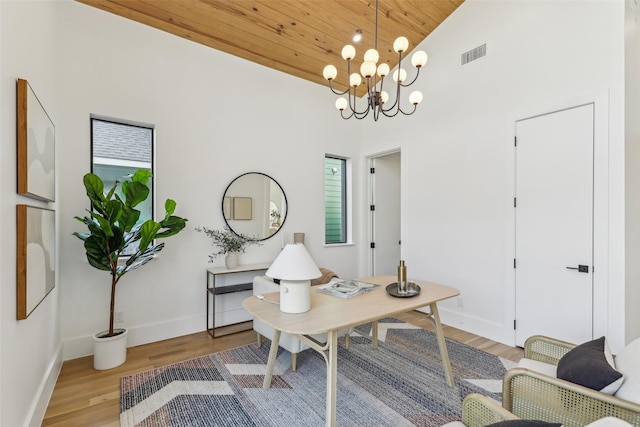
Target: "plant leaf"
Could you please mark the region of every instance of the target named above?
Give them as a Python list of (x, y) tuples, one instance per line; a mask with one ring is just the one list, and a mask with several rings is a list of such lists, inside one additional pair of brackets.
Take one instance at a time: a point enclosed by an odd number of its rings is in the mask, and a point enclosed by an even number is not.
[(165, 220), (169, 218), (175, 211), (176, 206), (176, 202), (175, 201), (171, 199), (167, 199), (165, 202), (165, 209), (166, 213), (165, 216)]
[(145, 185), (139, 182), (131, 182), (125, 187), (124, 182), (122, 187), (125, 198), (125, 204), (129, 207), (133, 208), (143, 201), (146, 200), (151, 190)]
[(133, 182), (138, 182), (146, 186), (148, 182), (148, 181), (153, 175), (150, 170), (144, 169), (138, 169), (131, 178), (132, 183)]
[(104, 185), (102, 179), (96, 175), (91, 173), (89, 173), (84, 176), (83, 181), (86, 191), (87, 195), (91, 201), (95, 201), (94, 200), (103, 202), (105, 201), (104, 192)]
[(161, 226), (160, 224), (150, 219), (145, 221), (140, 228), (141, 239), (140, 240), (139, 251), (144, 252), (155, 237), (157, 233)]

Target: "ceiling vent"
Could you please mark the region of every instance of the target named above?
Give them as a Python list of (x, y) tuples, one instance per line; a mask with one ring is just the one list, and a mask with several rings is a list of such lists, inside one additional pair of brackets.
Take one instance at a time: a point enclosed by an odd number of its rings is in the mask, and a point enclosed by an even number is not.
[(461, 65), (464, 65), (470, 62), (480, 58), (486, 55), (486, 43), (482, 45), (464, 53), (461, 56)]

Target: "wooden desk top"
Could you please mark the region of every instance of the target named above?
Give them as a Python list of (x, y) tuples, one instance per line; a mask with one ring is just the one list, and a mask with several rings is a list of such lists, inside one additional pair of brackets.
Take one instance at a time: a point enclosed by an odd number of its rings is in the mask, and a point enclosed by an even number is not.
[[(366, 323), (396, 314), (409, 311), (459, 295), (459, 291), (454, 288), (429, 282), (417, 280), (411, 280), (420, 286), (421, 290), (420, 294), (414, 297), (406, 298), (398, 298), (390, 296), (385, 290), (385, 286), (396, 281), (396, 276), (376, 276), (356, 280), (382, 285), (375, 290), (346, 299), (318, 292), (312, 286), (311, 291), (311, 310), (305, 313), (291, 314), (280, 311), (279, 305), (260, 300), (253, 296), (243, 300), (243, 306), (247, 311), (270, 326), (283, 332), (307, 335), (342, 329)], [(280, 294), (277, 292), (264, 295), (266, 300), (279, 303)]]

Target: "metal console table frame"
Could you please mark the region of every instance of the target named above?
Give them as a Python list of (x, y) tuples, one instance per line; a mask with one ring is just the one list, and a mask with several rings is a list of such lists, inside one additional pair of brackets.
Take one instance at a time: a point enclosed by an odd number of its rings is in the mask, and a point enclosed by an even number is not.
[[(253, 282), (216, 287), (216, 276), (240, 273), (266, 271), (270, 266), (272, 262), (255, 264), (239, 265), (236, 268), (228, 269), (224, 267), (210, 268), (207, 269), (206, 288), (206, 325), (207, 331), (211, 337), (215, 337), (220, 336), (215, 334), (215, 300), (217, 295), (221, 295), (238, 292), (253, 290)], [(244, 322), (238, 322), (222, 326), (228, 326)], [(209, 314), (210, 306), (212, 311), (211, 315)]]

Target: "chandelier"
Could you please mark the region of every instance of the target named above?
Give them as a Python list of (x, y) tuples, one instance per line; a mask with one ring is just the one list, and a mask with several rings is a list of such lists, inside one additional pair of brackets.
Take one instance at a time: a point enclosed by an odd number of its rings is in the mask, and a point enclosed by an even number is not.
[[(395, 83), (395, 101), (389, 106), (389, 94), (383, 90), (384, 82), (390, 71), (389, 65), (384, 62), (378, 65), (379, 55), (377, 49), (378, 27), (378, 0), (376, 0), (376, 10), (374, 48), (366, 51), (364, 55), (364, 61), (360, 68), (360, 73), (351, 73), (351, 61), (355, 58), (356, 52), (353, 45), (345, 45), (342, 50), (342, 57), (347, 63), (347, 72), (349, 76), (349, 86), (342, 92), (334, 90), (332, 82), (337, 77), (337, 68), (333, 65), (326, 65), (323, 71), (323, 76), (329, 82), (329, 86), (333, 93), (340, 96), (336, 101), (335, 105), (344, 120), (353, 117), (357, 119), (364, 119), (372, 110), (374, 121), (378, 120), (380, 113), (391, 118), (399, 113), (410, 115), (414, 113), (423, 96), (420, 91), (413, 91), (409, 96), (409, 101), (413, 106), (412, 111), (404, 111), (400, 105), (401, 88), (411, 86), (417, 79), (421, 68), (426, 64), (428, 57), (424, 51), (415, 52), (411, 59), (412, 65), (417, 69), (416, 74), (412, 81), (407, 83), (407, 72), (402, 67), (403, 53), (407, 51), (409, 44), (407, 37), (398, 37), (393, 44), (393, 49), (398, 55), (398, 66), (392, 77)], [(359, 110), (356, 104), (356, 91), (359, 85), (363, 83), (363, 77), (367, 88), (367, 103)]]

